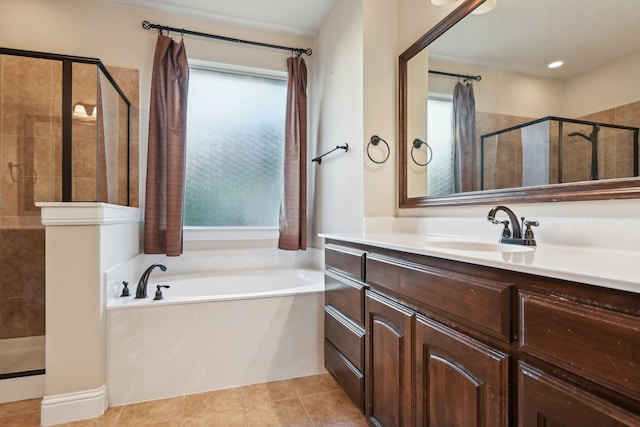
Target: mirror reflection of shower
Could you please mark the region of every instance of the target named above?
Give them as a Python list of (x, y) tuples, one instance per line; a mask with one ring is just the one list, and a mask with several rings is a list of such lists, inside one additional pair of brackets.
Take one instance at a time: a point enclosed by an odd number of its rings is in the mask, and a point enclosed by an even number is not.
[(572, 132), (567, 135), (570, 137), (578, 136), (583, 138), (591, 143), (591, 167), (590, 180), (598, 180), (598, 132), (600, 131), (600, 127), (596, 125), (593, 125), (591, 134), (588, 136), (583, 133), (579, 132)]

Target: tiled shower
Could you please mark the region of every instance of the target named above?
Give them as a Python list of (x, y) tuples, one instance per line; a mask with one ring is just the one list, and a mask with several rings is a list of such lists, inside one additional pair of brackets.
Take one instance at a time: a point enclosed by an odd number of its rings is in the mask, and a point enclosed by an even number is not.
[[(114, 69), (105, 74), (94, 59), (0, 49), (0, 366), (0, 379), (44, 373), (45, 367), (45, 230), (40, 220), (40, 210), (36, 202), (101, 201), (124, 205), (137, 205), (137, 146), (137, 128), (138, 70)], [(64, 105), (71, 105), (70, 111), (63, 115)], [(117, 91), (113, 83), (117, 81), (123, 89)], [(130, 171), (129, 164), (136, 165)]]

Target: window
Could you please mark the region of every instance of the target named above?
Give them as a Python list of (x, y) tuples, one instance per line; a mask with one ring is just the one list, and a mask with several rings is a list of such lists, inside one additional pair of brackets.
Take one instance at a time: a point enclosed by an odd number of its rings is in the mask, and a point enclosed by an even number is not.
[(444, 196), (454, 193), (454, 179), (453, 172), (454, 168), (453, 125), (453, 101), (451, 96), (443, 95), (434, 95), (430, 94), (428, 98), (428, 134), (427, 139), (432, 150), (432, 159), (427, 170), (428, 172), (428, 192), (429, 196)]
[(281, 194), (287, 82), (285, 72), (278, 76), (250, 74), (233, 71), (192, 66), (190, 73), (188, 103), (184, 225), (203, 227), (277, 227)]

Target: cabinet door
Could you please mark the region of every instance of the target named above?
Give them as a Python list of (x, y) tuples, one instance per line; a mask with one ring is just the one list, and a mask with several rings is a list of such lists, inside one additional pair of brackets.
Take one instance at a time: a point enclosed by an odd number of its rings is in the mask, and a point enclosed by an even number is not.
[(453, 426), (460, 427), (493, 427), (508, 426), (509, 362), (508, 356), (462, 334), (422, 316), (418, 316), (416, 323), (416, 345), (415, 349), (416, 377), (416, 426), (443, 427)]
[(369, 422), (376, 426), (393, 427), (413, 427), (412, 406), (412, 327), (414, 313), (402, 306), (375, 293), (367, 292), (365, 299), (366, 328), (365, 351), (366, 356), (365, 369), (365, 386), (366, 414)]
[(587, 392), (533, 367), (520, 362), (518, 380), (518, 414), (520, 427), (582, 427), (586, 426), (609, 427), (631, 427), (640, 425), (640, 417), (624, 410), (619, 407), (594, 396)]

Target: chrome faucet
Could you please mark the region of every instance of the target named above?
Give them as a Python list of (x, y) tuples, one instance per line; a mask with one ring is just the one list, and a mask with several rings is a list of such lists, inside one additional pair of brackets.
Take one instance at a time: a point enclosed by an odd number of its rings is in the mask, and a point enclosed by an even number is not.
[[(504, 227), (502, 231), (502, 235), (500, 239), (500, 243), (517, 244), (528, 246), (535, 246), (536, 244), (534, 237), (534, 234), (531, 228), (533, 226), (540, 226), (538, 221), (525, 220), (525, 217), (521, 217), (521, 224), (513, 211), (505, 206), (500, 205), (492, 208), (487, 215), (487, 220), (495, 224), (502, 224)], [(494, 219), (498, 211), (502, 211), (506, 213), (509, 219), (501, 221)], [(524, 234), (521, 230), (526, 227)], [(511, 222), (511, 229), (508, 227)]]
[(163, 272), (167, 270), (167, 268), (164, 264), (156, 263), (148, 267), (142, 274), (137, 285), (135, 299), (147, 298), (147, 288), (149, 277), (154, 268), (159, 267)]

